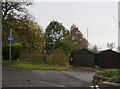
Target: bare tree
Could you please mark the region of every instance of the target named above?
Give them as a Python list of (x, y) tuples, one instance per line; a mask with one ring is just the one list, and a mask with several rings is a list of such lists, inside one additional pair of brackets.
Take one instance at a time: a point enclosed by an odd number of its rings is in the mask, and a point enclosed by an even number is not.
[(32, 5), (32, 2), (28, 2), (24, 0), (18, 0), (21, 2), (15, 2), (8, 0), (3, 0), (2, 5), (2, 16), (4, 21), (6, 19), (8, 15), (12, 15), (16, 17), (17, 18), (21, 17), (28, 18), (29, 18), (30, 20), (31, 16), (26, 8), (26, 6), (28, 6)]
[(113, 43), (107, 43), (107, 47), (112, 50), (114, 47), (115, 49), (115, 44)]
[(120, 47), (119, 45), (117, 49), (118, 51), (119, 53), (120, 51)]

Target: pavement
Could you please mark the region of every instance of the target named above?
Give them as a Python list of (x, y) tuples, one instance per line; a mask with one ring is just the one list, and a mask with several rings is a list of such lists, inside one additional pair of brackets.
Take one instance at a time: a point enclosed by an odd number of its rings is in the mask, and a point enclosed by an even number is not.
[(35, 70), (19, 69), (14, 69), (10, 67), (2, 67), (2, 86), (5, 87), (88, 87), (89, 85), (92, 81), (92, 77), (94, 76), (95, 72), (89, 71), (62, 71), (46, 70)]

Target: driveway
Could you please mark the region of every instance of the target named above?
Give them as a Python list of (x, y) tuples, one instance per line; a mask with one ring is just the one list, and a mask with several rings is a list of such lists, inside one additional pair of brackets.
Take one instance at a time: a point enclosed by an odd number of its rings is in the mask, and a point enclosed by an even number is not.
[(46, 70), (34, 70), (18, 69), (14, 69), (10, 67), (3, 67), (2, 74), (3, 81), (2, 84), (3, 87), (84, 87), (86, 86), (87, 88), (92, 80), (92, 78), (94, 74), (94, 72), (86, 71), (78, 71), (80, 72), (73, 71), (69, 72), (71, 71), (62, 71)]

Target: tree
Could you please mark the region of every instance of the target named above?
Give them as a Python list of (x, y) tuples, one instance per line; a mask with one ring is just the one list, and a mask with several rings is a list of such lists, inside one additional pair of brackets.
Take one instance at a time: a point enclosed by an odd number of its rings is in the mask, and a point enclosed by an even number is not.
[[(43, 32), (39, 25), (36, 23), (32, 21), (25, 19), (19, 18), (21, 19), (17, 19), (15, 18), (14, 20), (14, 16), (11, 16), (11, 17), (6, 20), (8, 20), (12, 19), (13, 21), (12, 20), (10, 24), (9, 22), (9, 26), (11, 26), (13, 31), (12, 34), (13, 32), (12, 38), (13, 36), (14, 40), (12, 43), (17, 43), (15, 42), (22, 44), (24, 50), (22, 51), (27, 52), (31, 52), (29, 53), (33, 52), (31, 53), (36, 52), (42, 52), (43, 46)], [(6, 44), (9, 44), (8, 38), (9, 36), (9, 31), (4, 29), (3, 35), (2, 33), (4, 39), (3, 42), (4, 44), (2, 45)]]
[(14, 34), (14, 36), (19, 36), (14, 38), (18, 39), (14, 41), (18, 41), (22, 43), (20, 44), (22, 44), (25, 51), (28, 52), (32, 53), (36, 52), (40, 52), (38, 53), (42, 52), (43, 48), (43, 35), (44, 37), (42, 29), (40, 27), (37, 23), (30, 21), (28, 21), (23, 20), (23, 23), (26, 23), (27, 22), (27, 25), (26, 26), (22, 25), (22, 22), (19, 22), (18, 29), (20, 30), (15, 29)]
[(107, 43), (107, 47), (112, 50), (115, 46), (115, 44), (113, 43)]
[[(19, 23), (24, 21), (22, 20), (27, 20), (29, 23), (29, 20), (32, 21), (34, 20), (32, 16), (30, 15), (28, 11), (28, 10), (24, 7), (29, 6), (33, 4), (30, 2), (26, 2), (28, 1), (21, 0), (21, 2), (14, 2), (10, 0), (4, 0), (2, 3), (2, 27), (3, 29), (2, 34), (2, 38), (4, 38), (3, 42), (3, 46), (4, 44), (8, 44), (9, 41), (7, 40), (10, 32), (11, 27), (13, 29), (13, 33), (15, 29), (20, 30), (16, 27), (20, 26), (17, 24), (21, 24)], [(22, 23), (23, 26), (26, 26), (27, 25), (27, 21), (26, 23)]]
[(89, 50), (93, 52), (93, 53), (97, 53), (99, 48), (98, 47), (97, 45), (94, 45), (92, 49)]
[[(28, 36), (24, 39), (23, 45), (24, 44), (25, 45), (24, 48), (26, 52), (33, 53), (41, 53), (43, 50), (43, 45), (44, 47), (43, 43), (44, 39), (43, 41), (43, 35), (44, 37), (42, 29), (40, 27), (37, 23), (32, 22), (28, 25), (30, 26), (29, 29), (25, 29), (27, 33), (28, 32), (30, 33), (26, 35)], [(23, 38), (19, 33), (19, 37), (20, 35), (23, 39), (24, 38), (26, 34), (23, 34)]]
[(66, 50), (64, 51), (72, 52), (73, 48), (73, 44), (67, 37), (63, 42), (62, 41), (60, 45), (59, 43), (59, 48), (62, 49)]
[(21, 2), (13, 2), (10, 0), (4, 0), (2, 3), (2, 15), (3, 19), (2, 23), (3, 21), (2, 27), (3, 25), (3, 31), (2, 38), (4, 38), (3, 41), (3, 45), (6, 44), (10, 43), (9, 42), (8, 40), (9, 34), (10, 29), (12, 28), (13, 32), (13, 36), (12, 36), (14, 39), (15, 40), (11, 43), (13, 43), (17, 42), (22, 44), (24, 50), (22, 51), (27, 52), (31, 52), (29, 53), (38, 52), (42, 52), (43, 46), (43, 32), (39, 25), (35, 22), (34, 23), (34, 19), (30, 14), (26, 8), (28, 6), (32, 5), (32, 3), (30, 2), (24, 1), (26, 0), (21, 0)]
[(88, 44), (87, 40), (83, 37), (83, 34), (79, 31), (78, 27), (75, 27), (77, 26), (73, 24), (71, 27), (70, 31), (70, 35), (69, 38), (71, 42), (72, 40), (73, 44), (73, 51), (83, 49), (81, 48), (85, 48), (88, 49), (87, 44)]
[(19, 2), (14, 2), (11, 0), (3, 0), (2, 3), (2, 16), (4, 21), (6, 19), (8, 15), (12, 15), (16, 17), (14, 18), (20, 18), (18, 17), (22, 18), (21, 17), (25, 18), (29, 18), (27, 17), (32, 18), (28, 16), (30, 16), (28, 10), (27, 11), (26, 6), (29, 6), (33, 4), (30, 2), (24, 1), (26, 0), (22, 0)]
[(117, 49), (118, 52), (120, 52), (120, 46), (118, 46)]
[(66, 39), (69, 34), (69, 32), (62, 24), (62, 23), (57, 22), (59, 21), (53, 21), (55, 20), (51, 21), (50, 23), (45, 30), (45, 39), (44, 37), (45, 41), (45, 47), (44, 47), (46, 51), (55, 49), (60, 47), (62, 43), (64, 40), (65, 39)]

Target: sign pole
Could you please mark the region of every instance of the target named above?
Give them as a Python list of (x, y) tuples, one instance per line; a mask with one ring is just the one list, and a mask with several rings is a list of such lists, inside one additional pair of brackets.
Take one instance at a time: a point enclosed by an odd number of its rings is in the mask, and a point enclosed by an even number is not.
[[(11, 63), (11, 39), (10, 42), (10, 49), (9, 60)], [(10, 39), (12, 36), (12, 29), (10, 29)]]

